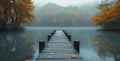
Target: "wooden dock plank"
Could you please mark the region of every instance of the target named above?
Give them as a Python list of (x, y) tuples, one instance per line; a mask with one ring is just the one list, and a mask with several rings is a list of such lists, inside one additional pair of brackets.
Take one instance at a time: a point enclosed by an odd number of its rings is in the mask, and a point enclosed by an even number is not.
[[(61, 31), (56, 31), (54, 34), (46, 44), (48, 46), (43, 50), (42, 51), (36, 59), (35, 61), (43, 61), (41, 60), (46, 59), (48, 61), (69, 61), (67, 60), (72, 61), (83, 61), (82, 57), (78, 54), (77, 55), (77, 51), (74, 49), (73, 44), (74, 43), (71, 43), (64, 33), (64, 32), (60, 30)], [(77, 57), (74, 59), (70, 59), (72, 58), (72, 54), (73, 54)]]
[(36, 61), (85, 61), (82, 59), (36, 59)]

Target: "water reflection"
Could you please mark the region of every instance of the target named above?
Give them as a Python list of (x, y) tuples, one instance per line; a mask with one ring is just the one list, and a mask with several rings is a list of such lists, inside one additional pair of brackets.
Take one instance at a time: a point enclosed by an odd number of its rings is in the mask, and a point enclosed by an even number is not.
[(120, 41), (119, 42), (120, 38), (120, 32), (112, 32), (98, 31), (97, 28), (93, 29), (87, 28), (83, 29), (79, 28), (73, 29), (73, 28), (71, 29), (66, 29), (67, 32), (72, 35), (72, 39), (73, 41), (76, 40), (80, 40), (80, 54), (83, 58), (85, 61), (120, 61), (120, 51), (119, 47), (120, 49), (120, 43), (119, 45)]
[(120, 61), (120, 43), (119, 45), (120, 41), (120, 32), (109, 32), (97, 31), (95, 27), (95, 29), (88, 28), (90, 29), (86, 28), (78, 28), (80, 27), (73, 28), (69, 27), (71, 28), (35, 28), (37, 29), (32, 28), (26, 29), (26, 31), (25, 32), (21, 32), (15, 33), (16, 32), (10, 33), (12, 32), (4, 33), (0, 33), (0, 61), (25, 61), (27, 59), (31, 59), (34, 57), (32, 56), (37, 57), (38, 53), (39, 55), (38, 45), (39, 47), (38, 42), (38, 41), (43, 40), (47, 41), (47, 35), (51, 33), (52, 31), (56, 29), (60, 29), (60, 30), (62, 29), (68, 32), (72, 37), (72, 41), (76, 40), (80, 40), (80, 56), (82, 56), (85, 61)]
[(16, 32), (18, 33), (13, 32), (15, 33), (11, 32), (7, 32), (9, 33), (0, 33), (0, 61), (25, 61), (27, 59), (32, 59), (34, 53), (33, 46), (34, 43), (30, 41), (30, 37), (26, 37), (22, 36), (22, 35), (21, 31), (20, 33)]
[(120, 36), (119, 32), (100, 32), (99, 34), (95, 34), (95, 37), (94, 35), (92, 39), (94, 39), (92, 41), (97, 45), (99, 49), (98, 48), (98, 53), (101, 58), (105, 59), (109, 57), (114, 57), (114, 60), (116, 61), (120, 61), (120, 48), (119, 50), (120, 46), (119, 43), (120, 43), (119, 39), (120, 41), (120, 37), (118, 36)]

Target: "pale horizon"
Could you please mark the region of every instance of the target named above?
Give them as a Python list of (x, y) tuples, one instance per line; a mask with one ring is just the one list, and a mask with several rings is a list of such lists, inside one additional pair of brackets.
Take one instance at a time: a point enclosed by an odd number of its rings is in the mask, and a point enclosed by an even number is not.
[(33, 0), (34, 4), (35, 5), (39, 6), (43, 6), (49, 3), (53, 3), (57, 4), (61, 6), (67, 7), (68, 6), (75, 6), (88, 5), (100, 4), (102, 0)]

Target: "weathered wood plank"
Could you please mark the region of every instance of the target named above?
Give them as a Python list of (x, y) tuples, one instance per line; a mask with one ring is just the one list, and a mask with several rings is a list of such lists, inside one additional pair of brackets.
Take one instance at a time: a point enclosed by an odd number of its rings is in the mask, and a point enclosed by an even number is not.
[[(83, 61), (82, 57), (78, 54), (77, 53), (77, 52), (74, 48), (74, 47), (73, 43), (69, 42), (71, 41), (71, 37), (72, 36), (68, 37), (65, 35), (69, 33), (67, 33), (64, 31), (65, 32), (61, 31), (56, 31), (55, 33), (55, 30), (53, 35), (52, 33), (52, 36), (46, 44), (48, 46), (43, 49), (45, 50), (42, 50), (38, 57), (37, 57), (35, 61), (43, 61), (43, 59), (46, 59), (48, 61), (69, 61), (67, 60), (72, 61)], [(75, 58), (74, 59), (70, 59), (72, 58), (72, 54), (76, 55), (75, 56)]]

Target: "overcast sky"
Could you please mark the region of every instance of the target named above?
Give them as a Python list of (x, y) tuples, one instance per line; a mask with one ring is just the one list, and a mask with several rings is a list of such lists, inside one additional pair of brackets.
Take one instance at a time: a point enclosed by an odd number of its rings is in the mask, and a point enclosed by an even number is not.
[(71, 5), (76, 6), (85, 5), (94, 4), (98, 4), (102, 1), (100, 0), (34, 0), (34, 4), (37, 5), (42, 6), (48, 3), (54, 3), (58, 4), (62, 6), (67, 6)]

